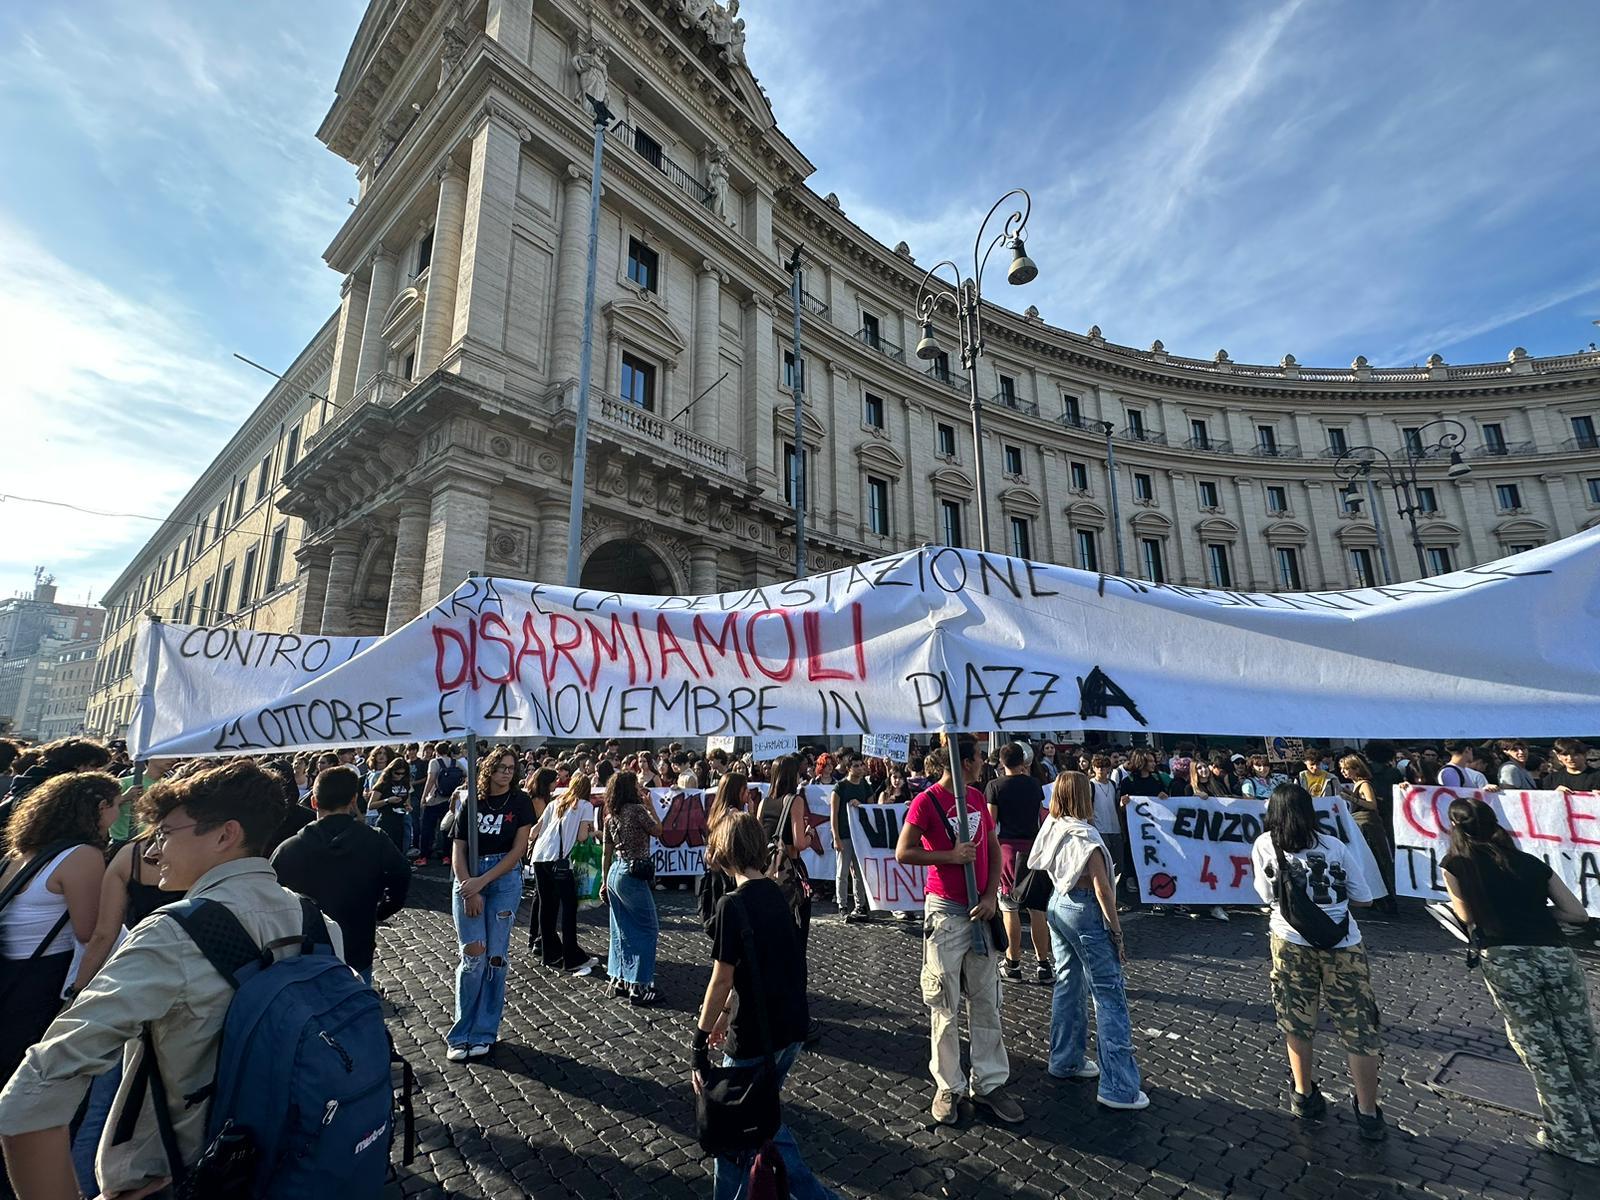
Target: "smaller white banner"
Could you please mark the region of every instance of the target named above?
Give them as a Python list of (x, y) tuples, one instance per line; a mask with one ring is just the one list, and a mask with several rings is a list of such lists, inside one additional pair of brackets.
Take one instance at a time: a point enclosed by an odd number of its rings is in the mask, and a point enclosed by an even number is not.
[(925, 895), (926, 867), (899, 864), (895, 858), (895, 848), (909, 805), (897, 804), (863, 804), (858, 807), (847, 807), (854, 849), (860, 865), (870, 907), (876, 911), (921, 911)]
[[(660, 837), (651, 840), (651, 851), (658, 876), (697, 876), (704, 873), (704, 851), (707, 834), (707, 813), (715, 794), (715, 790), (656, 788), (649, 793), (663, 827)], [(812, 826), (818, 829), (823, 848), (820, 852), (812, 849), (804, 850), (800, 858), (811, 878), (833, 880), (836, 861), (829, 824), (832, 786), (807, 785), (807, 802)], [(747, 793), (747, 812), (755, 813), (767, 791), (766, 783), (750, 784)]]
[(735, 752), (736, 737), (728, 736), (711, 736), (706, 739), (706, 752), (709, 754), (720, 749), (730, 756)]
[(752, 738), (752, 759), (756, 762), (769, 762), (789, 754), (795, 753), (797, 749), (797, 739), (792, 735), (758, 735)]
[(862, 756), (869, 758), (881, 758), (894, 762), (906, 762), (908, 758), (910, 738), (908, 734), (867, 734), (862, 737)]
[(1435, 786), (1420, 787), (1400, 785), (1395, 788), (1396, 889), (1398, 894), (1445, 902), (1449, 899), (1440, 864), (1448, 854), (1449, 832), (1448, 807), (1454, 799), (1475, 797), (1489, 804), (1521, 850), (1544, 860), (1580, 900), (1591, 916), (1600, 917), (1600, 794), (1589, 792), (1507, 791), (1489, 793)]
[[(1130, 800), (1127, 811), (1132, 851), (1142, 899), (1151, 904), (1258, 906), (1262, 902), (1254, 889), (1251, 847), (1262, 832), (1267, 802), (1246, 798), (1200, 797), (1171, 797), (1165, 800), (1142, 797)], [(1387, 894), (1376, 861), (1341, 797), (1325, 797), (1315, 800), (1321, 831), (1344, 841), (1376, 898)]]

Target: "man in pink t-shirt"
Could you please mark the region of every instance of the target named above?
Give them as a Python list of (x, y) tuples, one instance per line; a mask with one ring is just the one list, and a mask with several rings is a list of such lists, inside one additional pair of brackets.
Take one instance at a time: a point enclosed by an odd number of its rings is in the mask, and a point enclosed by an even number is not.
[[(925, 930), (921, 990), (930, 1010), (932, 1054), (929, 1066), (937, 1087), (931, 1111), (939, 1124), (956, 1124), (960, 1100), (965, 1093), (999, 1119), (1014, 1124), (1024, 1119), (1021, 1107), (1002, 1090), (1010, 1075), (1000, 1019), (999, 949), (989, 940), (989, 954), (981, 954), (974, 945), (973, 928), (976, 921), (985, 939), (996, 910), (1002, 858), (995, 827), (981, 792), (969, 785), (982, 766), (972, 739), (959, 738), (953, 765), (949, 745), (927, 756), (928, 774), (939, 779), (911, 801), (896, 847), (897, 862), (928, 867), (925, 901)], [(961, 1069), (958, 1007), (966, 999), (970, 1036), (971, 1087)], [(955, 787), (964, 787), (968, 827), (964, 838), (957, 839)], [(973, 865), (978, 896), (970, 900), (964, 872), (967, 863)]]

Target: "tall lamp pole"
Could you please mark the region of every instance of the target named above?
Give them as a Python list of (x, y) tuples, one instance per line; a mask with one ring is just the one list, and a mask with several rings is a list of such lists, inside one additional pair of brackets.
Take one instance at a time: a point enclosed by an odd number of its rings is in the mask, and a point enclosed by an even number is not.
[(793, 453), (790, 471), (790, 486), (795, 528), (795, 577), (800, 580), (806, 576), (805, 536), (804, 528), (806, 471), (803, 432), (803, 408), (804, 374), (802, 354), (802, 264), (803, 246), (797, 244), (790, 260), (784, 267), (791, 272), (791, 295), (793, 311), (792, 348), (793, 367), (790, 381), (793, 400)]
[[(949, 303), (958, 317), (961, 359), (968, 374), (970, 412), (974, 450), (975, 503), (980, 552), (989, 552), (989, 530), (978, 362), (984, 348), (981, 321), (982, 275), (992, 251), (1003, 244), (1013, 252), (1006, 279), (1012, 286), (1029, 283), (1039, 275), (1036, 264), (1027, 256), (1024, 242), (1027, 220), (1031, 212), (1031, 198), (1026, 190), (1016, 187), (996, 201), (980, 225), (973, 247), (973, 274), (964, 280), (959, 267), (949, 259), (933, 264), (919, 286), (917, 306), (922, 333), (915, 352), (920, 360), (934, 360), (942, 353), (934, 334), (933, 317), (941, 300)], [(956, 782), (956, 844), (969, 840), (965, 772), (959, 757), (959, 747), (946, 737), (946, 750)], [(983, 246), (990, 219), (1013, 197), (1019, 197), (1023, 206), (1007, 215), (1001, 231)], [(986, 956), (990, 950), (986, 931), (979, 922), (973, 925), (973, 942), (976, 952)], [(974, 865), (964, 864), (964, 878), (970, 903), (976, 903), (978, 895)], [(932, 286), (936, 272), (947, 266), (955, 277), (953, 290)]]
[(1109, 421), (1101, 421), (1100, 426), (1105, 438), (1105, 450), (1108, 474), (1108, 484), (1117, 571), (1119, 575), (1126, 575), (1122, 536), (1119, 511), (1119, 495), (1114, 456), (1113, 441), (1114, 425)]
[(590, 204), (587, 243), (587, 272), (583, 315), (579, 381), (575, 415), (572, 477), (565, 582), (568, 587), (578, 587), (581, 572), (580, 554), (586, 473), (589, 406), (592, 369), (594, 313), (596, 297), (597, 259), (604, 137), (612, 115), (603, 100), (589, 95), (594, 121)]
[[(1335, 473), (1346, 482), (1342, 492), (1346, 505), (1353, 511), (1358, 511), (1363, 501), (1356, 481), (1359, 477), (1372, 487), (1374, 470), (1383, 477), (1393, 491), (1397, 514), (1408, 521), (1420, 577), (1426, 578), (1431, 575), (1419, 530), (1417, 514), (1424, 511), (1419, 500), (1420, 481), (1419, 468), (1424, 459), (1444, 453), (1448, 454), (1447, 479), (1459, 480), (1472, 472), (1459, 450), (1467, 438), (1467, 429), (1460, 421), (1444, 418), (1425, 423), (1406, 439), (1404, 457), (1399, 459), (1374, 446), (1357, 446), (1346, 449), (1335, 461)], [(1443, 429), (1436, 441), (1428, 443), (1423, 435), (1435, 427)], [(1374, 521), (1380, 535), (1380, 554), (1382, 549), (1378, 507), (1374, 496)], [(1384, 555), (1385, 575), (1388, 571), (1387, 559)]]

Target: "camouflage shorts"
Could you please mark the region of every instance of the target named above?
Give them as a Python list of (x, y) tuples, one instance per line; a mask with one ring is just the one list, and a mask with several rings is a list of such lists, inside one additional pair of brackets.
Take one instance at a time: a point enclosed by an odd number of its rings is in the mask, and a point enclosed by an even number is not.
[(1314, 1036), (1324, 1002), (1347, 1053), (1374, 1056), (1381, 1053), (1378, 1010), (1371, 985), (1365, 947), (1359, 944), (1345, 949), (1320, 950), (1272, 937), (1271, 990), (1279, 1028), (1287, 1034), (1309, 1040)]

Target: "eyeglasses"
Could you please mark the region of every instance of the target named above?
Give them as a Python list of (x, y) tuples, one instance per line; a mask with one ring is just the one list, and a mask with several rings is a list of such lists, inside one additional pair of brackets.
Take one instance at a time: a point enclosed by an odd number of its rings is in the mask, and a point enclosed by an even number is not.
[(152, 846), (162, 846), (173, 833), (196, 828), (201, 822), (196, 821), (188, 824), (174, 827), (167, 827), (159, 826), (152, 832), (151, 841)]
[(495, 765), (492, 769), (492, 773), (498, 773), (505, 772), (514, 773), (517, 766), (513, 763), (503, 763)]

